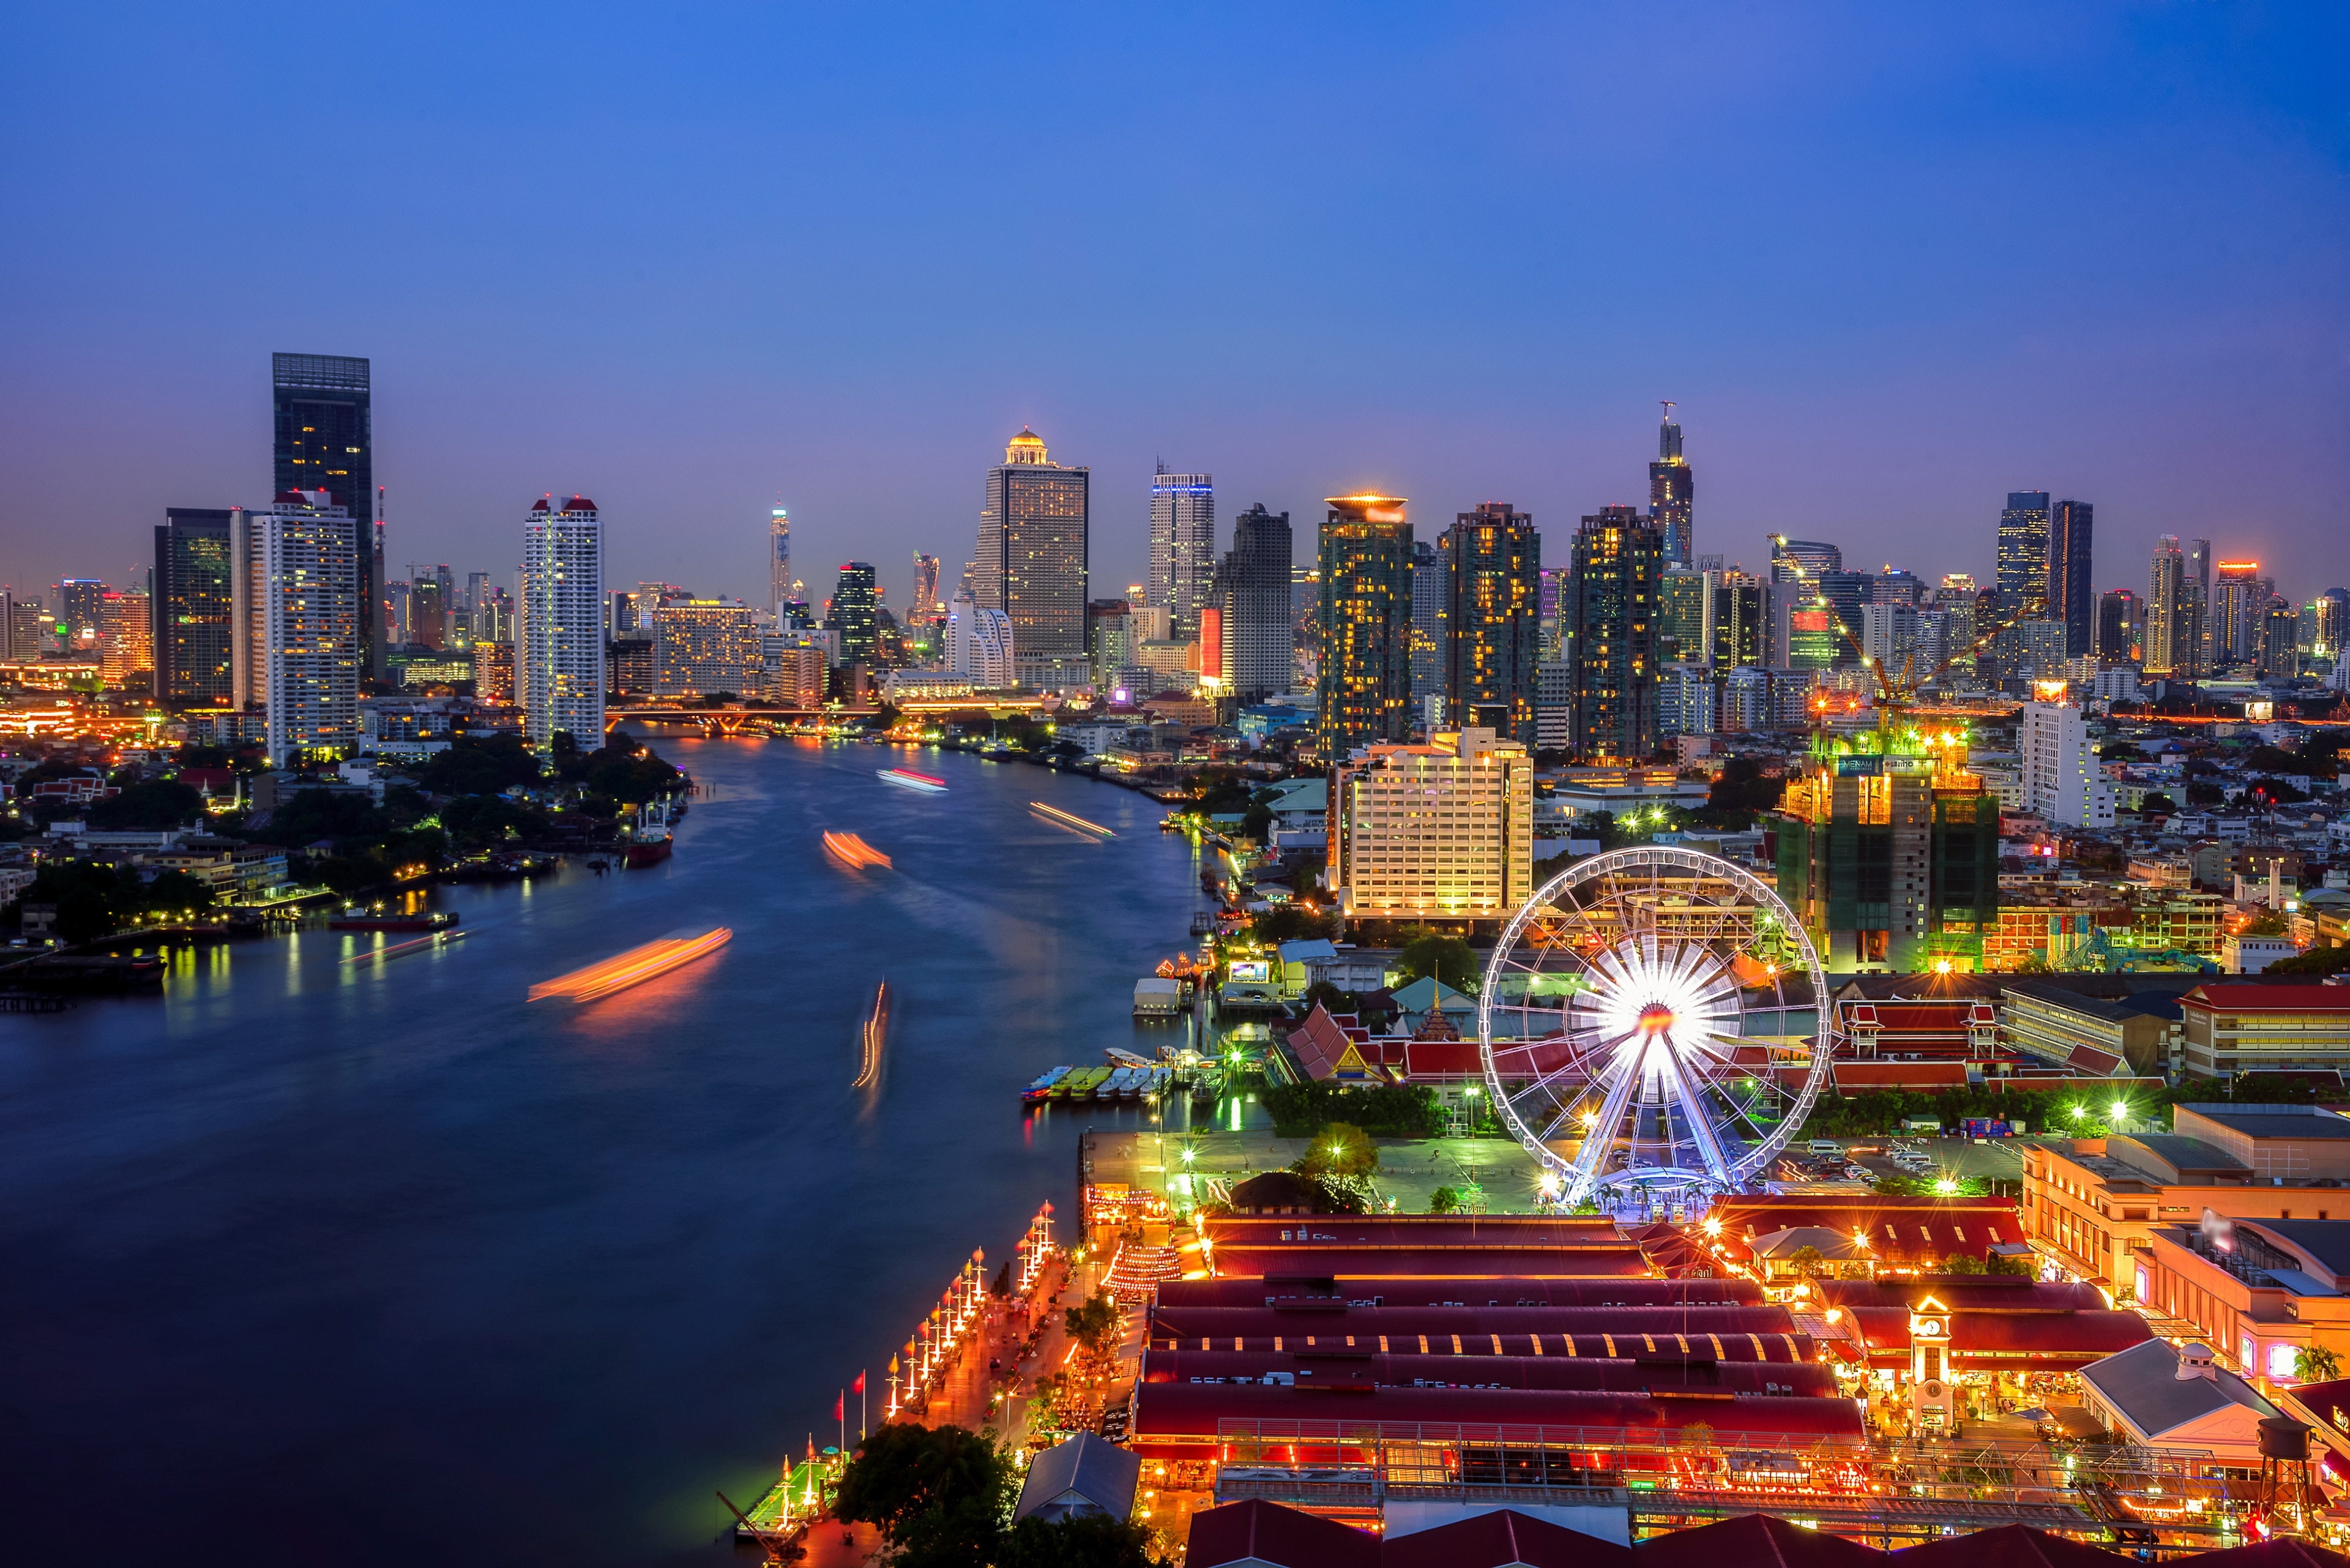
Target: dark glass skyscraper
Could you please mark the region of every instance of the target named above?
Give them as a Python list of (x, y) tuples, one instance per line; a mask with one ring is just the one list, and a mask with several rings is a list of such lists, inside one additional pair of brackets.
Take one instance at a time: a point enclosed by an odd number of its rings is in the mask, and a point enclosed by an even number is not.
[(1222, 612), (1222, 674), (1232, 695), (1243, 704), (1258, 703), (1288, 688), (1292, 665), (1291, 580), (1293, 541), (1288, 513), (1269, 513), (1261, 503), (1234, 517), (1232, 547), (1224, 556), (1217, 579), (1217, 597)]
[(1573, 545), (1572, 605), (1566, 609), (1568, 648), (1574, 669), (1572, 745), (1586, 760), (1643, 761), (1658, 745), (1658, 640), (1660, 624), (1663, 538), (1660, 529), (1629, 506), (1612, 506), (1583, 518)]
[(870, 564), (854, 561), (842, 566), (827, 618), (828, 627), (838, 631), (842, 662), (872, 666), (878, 635), (878, 587), (875, 569)]
[(1999, 608), (2003, 618), (2021, 620), (2046, 618), (2050, 533), (2050, 497), (2048, 493), (2010, 493), (1999, 524), (1996, 584)]
[(2128, 662), (2139, 656), (2145, 620), (2143, 601), (2130, 589), (2120, 588), (2104, 593), (2099, 602), (2095, 652), (2100, 660), (2111, 663)]
[(1445, 645), (1443, 649), (1448, 721), (1454, 726), (1483, 725), (1534, 748), (1536, 668), (1541, 656), (1539, 539), (1529, 514), (1515, 513), (1508, 503), (1488, 502), (1463, 514), (1436, 541), (1437, 566), (1443, 576)]
[(167, 508), (165, 523), (155, 527), (156, 554), (151, 604), (156, 698), (165, 708), (226, 707), (233, 701), (233, 580), (231, 571), (231, 513), (226, 509)]
[(1337, 762), (1357, 746), (1408, 740), (1412, 722), (1409, 700), (1413, 578), (1413, 537), (1403, 498), (1364, 494), (1327, 499), (1328, 511), (1319, 536), (1319, 592), (1320, 659), (1317, 690), (1317, 733), (1326, 759)]
[(1661, 532), (1667, 566), (1690, 566), (1693, 561), (1693, 474), (1682, 455), (1682, 428), (1672, 417), (1673, 403), (1667, 401), (1659, 433), (1659, 457), (1649, 465), (1650, 488), (1649, 520)]
[(2092, 576), (2093, 506), (2089, 504), (2068, 499), (2056, 504), (2049, 516), (2047, 547), (2046, 618), (2064, 623), (2067, 659), (2089, 655), (2095, 646), (2097, 608)]
[(375, 514), (378, 494), (372, 472), (370, 361), (365, 358), (276, 352), (273, 357), (274, 495), (326, 490), (331, 504), (344, 506), (351, 520), (359, 573), (359, 639), (362, 673), (377, 680), (384, 674), (383, 585)]

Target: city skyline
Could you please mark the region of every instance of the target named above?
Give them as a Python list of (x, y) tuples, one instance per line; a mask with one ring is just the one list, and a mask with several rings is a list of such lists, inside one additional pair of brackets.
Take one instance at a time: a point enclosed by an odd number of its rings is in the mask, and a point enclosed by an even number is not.
[[(72, 247), (19, 247), (0, 263), (19, 311), (0, 377), (14, 458), (0, 475), (0, 579), (27, 591), (64, 575), (123, 573), (166, 508), (266, 504), (251, 368), (265, 352), (328, 351), (372, 359), (376, 461), (400, 556), (458, 561), (547, 484), (585, 489), (610, 509), (616, 572), (762, 599), (754, 523), (782, 496), (809, 561), (964, 559), (972, 469), (1024, 422), (1096, 472), (1097, 592), (1145, 575), (1147, 479), (1159, 453), (1214, 473), (1228, 501), (1312, 516), (1320, 495), (1360, 489), (1416, 495), (1447, 516), (1499, 497), (1555, 519), (1638, 503), (1659, 400), (1673, 400), (1706, 475), (1700, 545), (1759, 570), (1769, 533), (1862, 543), (1930, 580), (1952, 569), (1992, 578), (1984, 517), (2012, 490), (2094, 498), (2106, 559), (2144, 555), (2159, 535), (2213, 538), (2306, 589), (2350, 579), (2342, 335), (2340, 203), (2344, 138), (2283, 61), (2344, 25), (2321, 12), (1908, 18), (1861, 44), (1830, 9), (1759, 17), (1699, 7), (1677, 27), (1679, 68), (1711, 90), (1653, 137), (1633, 137), (1585, 106), (1573, 83), (1642, 57), (1647, 35), (1626, 20), (1496, 11), (1449, 38), (1400, 12), (1365, 15), (1337, 44), (1311, 17), (1251, 18), (1190, 78), (1210, 101), (1280, 102), (1279, 113), (1200, 118), (1124, 68), (1129, 44), (1191, 38), (1171, 17), (1071, 30), (1071, 99), (1010, 108), (972, 87), (1015, 41), (952, 17), (911, 44), (872, 19), (698, 18), (645, 49), (631, 21), (567, 30), (554, 57), (525, 15), (492, 19), (453, 78), (428, 26), (369, 49), (400, 117), (361, 131), (348, 186), (382, 241), (327, 273), (293, 247), (235, 246), (201, 257), (146, 243), (141, 213), (161, 209), (230, 233), (282, 225), (264, 124), (165, 119), (189, 61), (221, 60), (230, 79), (294, 66), (309, 45), (234, 18), (201, 36), (168, 21), (123, 37), (62, 13), (27, 26), (6, 115), (52, 150), (16, 188), (21, 231), (76, 234)], [(1050, 253), (1014, 247), (947, 270), (915, 235), (951, 230), (996, 189), (1006, 153), (1075, 196), (1072, 241)], [(1401, 240), (1296, 260), (1216, 235), (1344, 229), (1358, 191), (1424, 163), (1454, 178), (1406, 182), (1382, 215)], [(561, 142), (514, 113), (507, 84), (521, 63), (562, 66), (615, 89)], [(1199, 223), (1149, 244), (1109, 189), (1214, 172)], [(1588, 244), (1660, 184), (1673, 189), (1682, 233), (1670, 254)], [(1499, 68), (1536, 110), (1505, 130), (1435, 114), (1464, 80)], [(1367, 72), (1390, 84), (1399, 114), (1338, 146), (1322, 128)], [(1506, 234), (1506, 259), (1462, 286), (1457, 236)], [(627, 147), (683, 143), (711, 151), (656, 179)], [(2017, 245), (2015, 213), (2064, 214), (2066, 245)], [(785, 240), (801, 230), (865, 233), (892, 258)], [(521, 241), (586, 219), (604, 238), (559, 254)], [(1164, 361), (1128, 352), (1134, 318), (1188, 347)], [(1029, 299), (1051, 330), (1005, 333), (996, 300)], [(780, 64), (799, 108), (785, 122), (760, 112)], [(1373, 351), (1383, 373), (1332, 376)], [(509, 167), (493, 196), (470, 170)]]

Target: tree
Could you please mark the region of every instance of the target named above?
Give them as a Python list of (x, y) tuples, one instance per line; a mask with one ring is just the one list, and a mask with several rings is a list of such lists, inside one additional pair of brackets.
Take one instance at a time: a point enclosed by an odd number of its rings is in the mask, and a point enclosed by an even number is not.
[(1359, 1127), (1345, 1122), (1331, 1122), (1316, 1136), (1291, 1168), (1301, 1175), (1318, 1178), (1345, 1178), (1366, 1177), (1378, 1170), (1378, 1154), (1368, 1135)]
[(990, 1436), (951, 1426), (930, 1428), (910, 1423), (889, 1423), (863, 1440), (842, 1475), (833, 1511), (841, 1521), (874, 1523), (899, 1553), (897, 1562), (905, 1568), (983, 1568), (993, 1561), (1017, 1485), (1012, 1465)]
[(1398, 969), (1409, 979), (1431, 977), (1459, 992), (1471, 989), (1478, 968), (1475, 954), (1463, 938), (1415, 928), (1398, 955)]
[(536, 784), (542, 777), (541, 763), (515, 733), (502, 732), (482, 740), (462, 735), (453, 738), (450, 749), (433, 755), (424, 764), (419, 776), (425, 788), (442, 794), (496, 794), (510, 787)]
[(1313, 1005), (1319, 1004), (1334, 1013), (1353, 1012), (1356, 1005), (1355, 998), (1325, 978), (1315, 981), (1305, 992), (1303, 999), (1310, 1010)]
[(1452, 1186), (1439, 1186), (1430, 1195), (1429, 1213), (1438, 1215), (1453, 1213), (1460, 1209), (1461, 1202), (1461, 1194)]
[(87, 819), (93, 827), (107, 829), (166, 829), (200, 820), (203, 811), (203, 797), (198, 790), (177, 780), (160, 780), (131, 784), (112, 798), (96, 801), (88, 808)]
[(1786, 786), (1783, 779), (1764, 777), (1760, 763), (1751, 757), (1733, 755), (1729, 758), (1709, 791), (1708, 807), (1719, 811), (1750, 813), (1776, 808)]
[(2340, 1360), (2335, 1352), (2324, 1346), (2311, 1345), (2299, 1348), (2295, 1353), (2293, 1376), (2298, 1382), (2326, 1382), (2337, 1379), (2341, 1376)]
[(1798, 1273), (1806, 1278), (1816, 1277), (1825, 1270), (1825, 1259), (1817, 1248), (1807, 1244), (1799, 1248), (1790, 1255), (1789, 1262)]
[(1064, 1309), (1064, 1330), (1091, 1355), (1106, 1355), (1120, 1330), (1119, 1314), (1115, 1296), (1104, 1288), (1079, 1305)]
[(1164, 1560), (1150, 1553), (1151, 1533), (1148, 1526), (1103, 1515), (1075, 1515), (1051, 1523), (1032, 1515), (1005, 1532), (993, 1561), (996, 1568), (1165, 1568)]
[(2164, 792), (2150, 792), (2142, 798), (2139, 809), (2141, 814), (2147, 815), (2176, 814), (2178, 808), (2171, 797)]
[(1985, 1272), (1994, 1275), (2034, 1276), (2038, 1271), (2033, 1262), (2025, 1257), (2003, 1253), (1993, 1253), (1986, 1261)]
[(2281, 910), (2264, 910), (2248, 920), (2241, 934), (2258, 936), (2278, 936), (2286, 934), (2290, 929), (2289, 919)]
[(2264, 972), (2327, 975), (2350, 971), (2350, 946), (2314, 948), (2304, 952), (2269, 963)]
[(1983, 1260), (1970, 1253), (1960, 1252), (1950, 1254), (1944, 1262), (1941, 1272), (1947, 1274), (1959, 1275), (1979, 1275), (1988, 1272)]

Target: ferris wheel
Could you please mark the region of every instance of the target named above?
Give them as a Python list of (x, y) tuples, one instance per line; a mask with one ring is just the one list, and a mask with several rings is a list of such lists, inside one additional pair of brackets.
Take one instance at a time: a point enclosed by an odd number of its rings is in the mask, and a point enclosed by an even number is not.
[(1566, 1205), (1679, 1190), (1736, 1191), (1767, 1168), (1802, 1125), (1828, 1077), (1835, 1040), (1824, 972), (1813, 942), (1775, 891), (1747, 869), (1712, 855), (1669, 846), (1639, 846), (1595, 856), (1569, 867), (1535, 893), (1506, 927), (1486, 967), (1477, 1017), (1485, 1088), (1504, 1127), (1544, 1166), (1544, 1193)]

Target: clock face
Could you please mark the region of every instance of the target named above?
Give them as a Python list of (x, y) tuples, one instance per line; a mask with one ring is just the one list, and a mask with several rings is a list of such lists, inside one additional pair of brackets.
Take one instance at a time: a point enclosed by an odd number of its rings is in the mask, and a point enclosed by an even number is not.
[(1935, 1318), (1918, 1318), (1913, 1322), (1913, 1335), (1920, 1337), (1939, 1337), (1945, 1329), (1942, 1320)]

